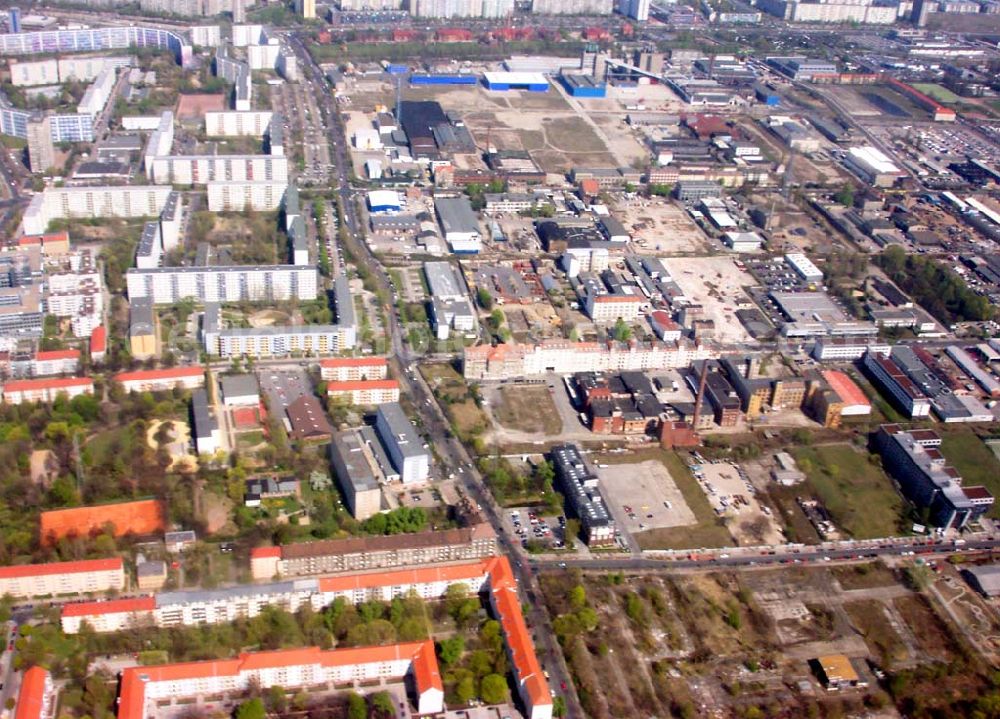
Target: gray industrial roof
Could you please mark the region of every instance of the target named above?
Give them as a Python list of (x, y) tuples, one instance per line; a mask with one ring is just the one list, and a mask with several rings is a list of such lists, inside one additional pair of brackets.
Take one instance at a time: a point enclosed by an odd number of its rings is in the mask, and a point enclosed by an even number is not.
[(430, 291), (431, 296), (442, 299), (457, 299), (465, 296), (459, 277), (450, 263), (443, 262), (424, 262), (424, 270)]
[(195, 437), (211, 437), (211, 432), (218, 428), (217, 422), (211, 415), (209, 409), (206, 391), (203, 389), (196, 389), (192, 394), (192, 413), (194, 420)]
[(440, 198), (435, 200), (435, 208), (438, 214), (444, 233), (454, 232), (459, 233), (474, 233), (479, 232), (479, 222), (469, 200), (463, 196), (454, 198)]
[(400, 404), (395, 402), (381, 405), (378, 410), (379, 415), (385, 423), (393, 437), (394, 441), (402, 455), (406, 457), (420, 456), (426, 453), (416, 429), (405, 414)]
[(238, 375), (222, 375), (221, 381), (223, 396), (225, 398), (250, 396), (259, 394), (259, 385), (256, 376), (251, 374), (242, 374)]
[(130, 336), (145, 335), (155, 333), (153, 304), (151, 298), (131, 298), (129, 304), (129, 330)]
[(995, 596), (1000, 594), (1000, 565), (988, 565), (971, 567), (966, 570), (969, 574), (973, 576), (976, 582), (983, 593), (989, 596)]
[(360, 434), (354, 430), (347, 430), (333, 434), (331, 445), (331, 452), (335, 452), (347, 470), (347, 477), (338, 477), (341, 481), (349, 482), (356, 492), (378, 489), (378, 483), (364, 454), (364, 442)]
[(346, 275), (342, 274), (334, 280), (334, 292), (338, 326), (344, 327), (353, 327), (357, 325), (357, 319), (353, 297), (350, 292), (349, 283)]

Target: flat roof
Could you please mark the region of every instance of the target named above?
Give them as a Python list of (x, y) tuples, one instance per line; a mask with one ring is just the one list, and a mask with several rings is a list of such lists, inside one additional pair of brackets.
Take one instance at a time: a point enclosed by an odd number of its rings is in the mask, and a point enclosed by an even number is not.
[(549, 85), (548, 80), (542, 73), (536, 72), (514, 72), (496, 71), (494, 72), (485, 72), (484, 76), (487, 82), (491, 84), (526, 85)]
[(416, 430), (398, 402), (384, 404), (379, 406), (378, 415), (388, 428), (399, 451), (405, 457), (413, 457), (427, 454), (427, 450), (423, 448), (421, 440)]
[(461, 289), (461, 285), (456, 272), (450, 263), (443, 261), (439, 262), (424, 262), (424, 269), (431, 295), (436, 298), (449, 299), (463, 297), (465, 293)]
[(334, 433), (331, 442), (331, 452), (335, 453), (346, 470), (346, 476), (342, 477), (337, 473), (340, 480), (351, 485), (355, 492), (374, 490), (378, 490), (378, 482), (365, 456), (364, 449), (364, 441), (358, 432), (353, 429)]
[(241, 374), (239, 375), (223, 375), (221, 378), (222, 389), (224, 398), (255, 395), (259, 395), (259, 385), (256, 376), (251, 374)]

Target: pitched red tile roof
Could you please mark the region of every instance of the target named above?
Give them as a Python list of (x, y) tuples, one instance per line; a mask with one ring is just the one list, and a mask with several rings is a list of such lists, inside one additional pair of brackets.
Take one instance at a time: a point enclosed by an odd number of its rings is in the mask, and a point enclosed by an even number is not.
[(64, 350), (39, 351), (35, 353), (35, 361), (47, 361), (63, 359), (79, 359), (81, 352), (77, 349), (68, 349)]
[(328, 368), (351, 367), (387, 366), (387, 359), (384, 357), (353, 357), (351, 358), (334, 358), (322, 359), (319, 366)]
[(93, 331), (90, 338), (90, 353), (93, 354), (106, 351), (107, 343), (107, 333), (106, 328), (102, 325), (98, 325)]
[(37, 719), (41, 716), (44, 705), (46, 680), (49, 674), (43, 667), (33, 666), (25, 672), (20, 689), (14, 719)]
[(44, 379), (30, 379), (7, 382), (3, 387), (4, 393), (46, 390), (53, 390), (66, 389), (78, 387), (93, 386), (93, 381), (89, 378), (48, 378)]
[(71, 603), (63, 605), (60, 617), (74, 617), (133, 612), (151, 611), (155, 609), (155, 597), (151, 596), (119, 599), (105, 601), (95, 601)]
[(33, 564), (16, 565), (0, 567), (0, 578), (7, 579), (36, 576), (42, 576), (58, 574), (73, 574), (86, 572), (109, 571), (123, 569), (123, 560), (119, 557), (114, 558)]
[(392, 379), (381, 379), (379, 380), (361, 380), (335, 381), (327, 383), (327, 392), (330, 394), (338, 392), (345, 392), (359, 390), (391, 390), (400, 388), (399, 381)]

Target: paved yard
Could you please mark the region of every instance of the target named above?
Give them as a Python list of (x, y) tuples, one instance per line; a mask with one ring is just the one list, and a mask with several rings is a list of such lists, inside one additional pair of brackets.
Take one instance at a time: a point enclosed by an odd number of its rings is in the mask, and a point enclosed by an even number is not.
[[(651, 460), (635, 464), (618, 464), (594, 467), (601, 481), (602, 492), (618, 525), (630, 533), (650, 529), (684, 526), (696, 524), (697, 520), (667, 469), (662, 462)], [(625, 507), (631, 507), (633, 520)]]

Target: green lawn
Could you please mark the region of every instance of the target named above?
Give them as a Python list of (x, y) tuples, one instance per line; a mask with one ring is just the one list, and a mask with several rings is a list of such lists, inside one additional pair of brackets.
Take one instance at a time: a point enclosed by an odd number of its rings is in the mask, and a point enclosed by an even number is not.
[[(985, 485), (994, 496), (1000, 496), (1000, 461), (978, 436), (970, 432), (943, 435), (941, 450), (950, 464), (954, 466), (962, 476), (964, 486)], [(987, 516), (1000, 518), (1000, 507), (995, 504)]]
[(829, 511), (836, 525), (855, 538), (862, 539), (897, 535), (904, 524), (906, 505), (882, 470), (868, 461), (867, 455), (846, 444), (835, 444), (815, 447), (803, 447), (790, 450), (802, 470), (807, 476), (807, 483)]
[(650, 460), (660, 460), (666, 467), (696, 519), (698, 524), (678, 527), (652, 529), (634, 535), (642, 549), (690, 549), (733, 546), (734, 542), (729, 532), (716, 515), (703, 491), (680, 456), (673, 452), (662, 450), (642, 450), (631, 454), (603, 455), (600, 461), (610, 463), (638, 463)]
[(961, 98), (943, 86), (933, 83), (913, 83), (913, 87), (941, 103), (950, 105), (960, 102)]

